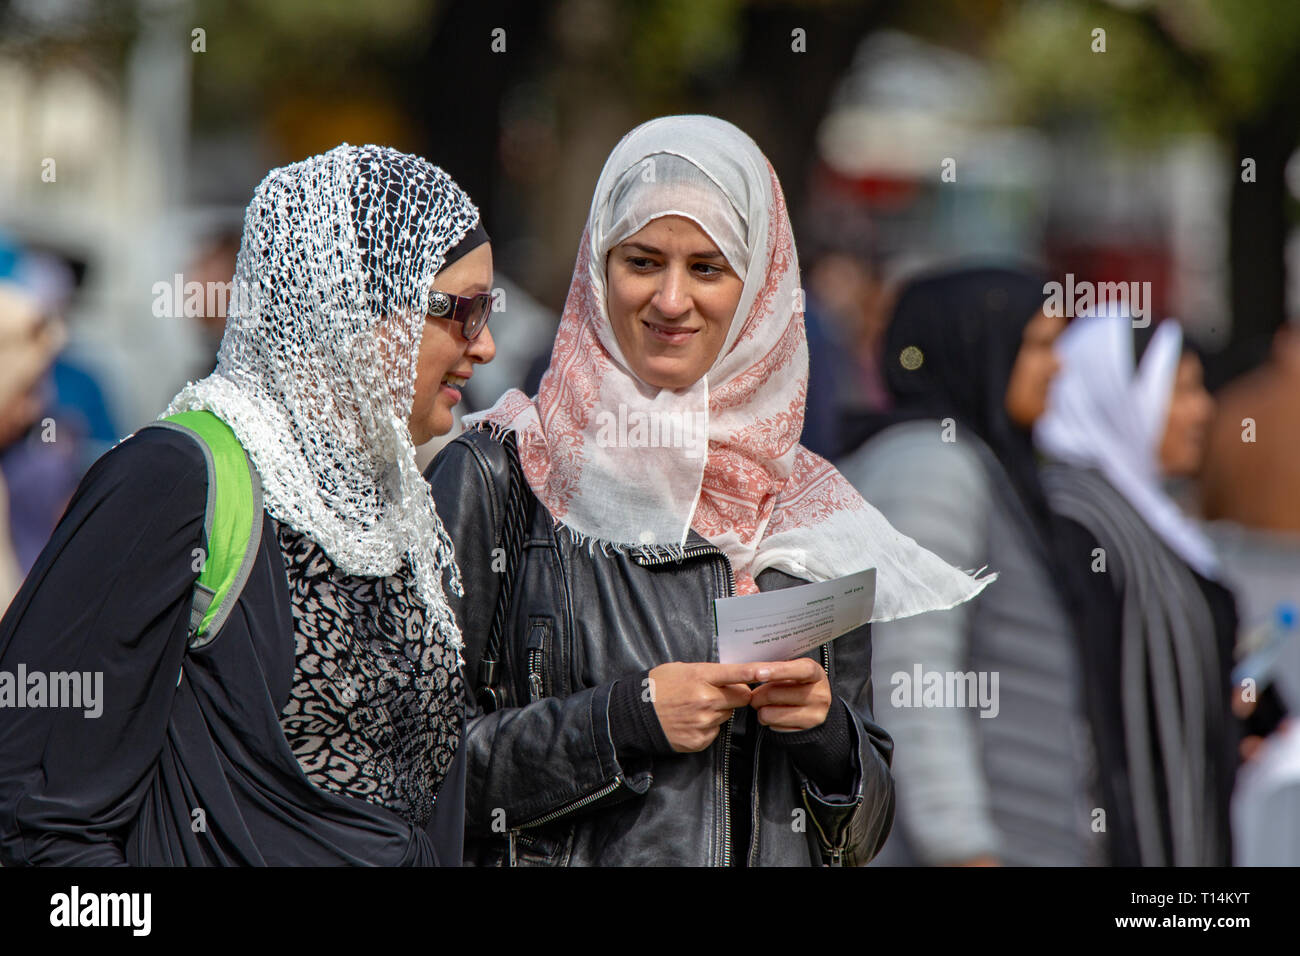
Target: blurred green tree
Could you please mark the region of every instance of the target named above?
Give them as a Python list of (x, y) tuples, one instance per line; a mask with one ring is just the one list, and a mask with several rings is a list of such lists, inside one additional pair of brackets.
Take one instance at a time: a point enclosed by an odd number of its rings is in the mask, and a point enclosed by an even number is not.
[[(1290, 0), (1057, 0), (1018, 4), (1002, 22), (994, 45), (1013, 79), (1012, 98), (1026, 117), (1039, 122), (1068, 111), (1089, 111), (1130, 142), (1149, 143), (1179, 131), (1204, 130), (1223, 140), (1232, 154), (1229, 220), (1229, 295), (1232, 329), (1229, 345), (1217, 359), (1217, 378), (1226, 379), (1256, 364), (1265, 355), (1273, 333), (1286, 319), (1285, 243), (1298, 209), (1286, 186), (1285, 166), (1300, 144), (1300, 3)], [(1091, 54), (1091, 30), (1106, 30), (1105, 57)], [(1253, 179), (1242, 170), (1246, 160), (1253, 161)]]

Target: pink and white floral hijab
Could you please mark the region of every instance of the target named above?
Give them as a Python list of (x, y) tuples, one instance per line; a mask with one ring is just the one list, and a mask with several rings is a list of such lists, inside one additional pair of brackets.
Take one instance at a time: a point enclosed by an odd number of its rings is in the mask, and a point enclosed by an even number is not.
[[(550, 362), (535, 399), (511, 389), (487, 412), (466, 417), (466, 426), (515, 432), (523, 471), (538, 500), (578, 539), (622, 549), (653, 547), (681, 551), (691, 528), (725, 552), (735, 568), (738, 593), (754, 593), (758, 573), (771, 567), (808, 580), (825, 580), (872, 567), (877, 568), (875, 622), (956, 606), (977, 594), (993, 577), (976, 578), (952, 567), (895, 530), (827, 461), (800, 446), (809, 371), (798, 263), (784, 198), (776, 174), (753, 140), (731, 124), (710, 116), (672, 116), (649, 121), (626, 135), (609, 157), (598, 182)], [(689, 217), (709, 235), (744, 281), (736, 316), (714, 364), (696, 384), (676, 391), (649, 386), (629, 370), (606, 312), (606, 253), (652, 220), (667, 214)]]

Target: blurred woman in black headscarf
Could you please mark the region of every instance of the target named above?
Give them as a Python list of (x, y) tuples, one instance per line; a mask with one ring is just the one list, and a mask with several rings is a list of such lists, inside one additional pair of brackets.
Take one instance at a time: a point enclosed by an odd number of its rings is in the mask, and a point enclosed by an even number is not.
[(1049, 383), (1059, 367), (1052, 347), (1065, 322), (1043, 314), (1043, 280), (1030, 272), (1006, 268), (962, 268), (920, 276), (903, 289), (885, 338), (885, 376), (896, 406), (865, 444), (839, 466), (847, 478), (903, 532), (958, 567), (992, 566), (1000, 578), (973, 602), (955, 609), (876, 627), (873, 672), (877, 688), (889, 687), (889, 704), (877, 703), (878, 717), (897, 741), (898, 824), (880, 857), (883, 863), (1073, 865), (1099, 861), (1098, 841), (1090, 836), (1089, 771), (1075, 635), (1059, 580), (1050, 513), (1038, 477), (1031, 428), (1044, 409)]

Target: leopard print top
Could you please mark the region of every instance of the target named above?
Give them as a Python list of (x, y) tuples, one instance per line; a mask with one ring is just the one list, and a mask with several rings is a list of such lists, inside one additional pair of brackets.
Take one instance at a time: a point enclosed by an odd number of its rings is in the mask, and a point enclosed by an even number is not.
[(455, 754), (463, 727), (463, 686), (454, 651), (442, 639), (425, 640), (424, 607), (415, 594), (407, 559), (398, 574), (387, 578), (355, 577), (339, 571), (315, 541), (276, 521), (275, 528), (285, 562), (294, 621), (296, 665), (290, 697), (280, 716), (280, 724), (307, 778), (319, 788), (379, 804), (422, 828), (430, 819), (436, 794)]

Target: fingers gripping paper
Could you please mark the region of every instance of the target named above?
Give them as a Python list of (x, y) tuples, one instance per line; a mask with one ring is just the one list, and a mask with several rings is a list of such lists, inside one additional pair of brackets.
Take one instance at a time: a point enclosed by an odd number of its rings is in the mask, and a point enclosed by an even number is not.
[(875, 568), (831, 580), (756, 594), (714, 600), (720, 663), (740, 663), (787, 660), (804, 654), (820, 645), (856, 629), (871, 619), (875, 595)]

